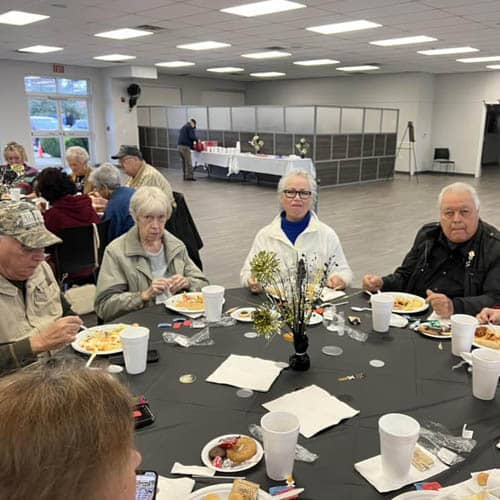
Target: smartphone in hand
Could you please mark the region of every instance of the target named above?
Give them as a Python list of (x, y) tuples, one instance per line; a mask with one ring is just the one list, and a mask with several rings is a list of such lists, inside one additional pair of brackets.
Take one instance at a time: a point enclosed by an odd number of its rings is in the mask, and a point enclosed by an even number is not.
[(156, 497), (158, 478), (158, 474), (154, 471), (136, 470), (136, 500), (154, 500)]

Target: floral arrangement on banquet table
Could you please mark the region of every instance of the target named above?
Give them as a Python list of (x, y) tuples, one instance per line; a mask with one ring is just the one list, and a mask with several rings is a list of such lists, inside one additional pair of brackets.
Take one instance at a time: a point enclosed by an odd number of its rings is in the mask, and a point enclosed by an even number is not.
[(256, 135), (254, 136), (253, 136), (252, 140), (247, 142), (254, 148), (255, 153), (257, 153), (262, 149), (264, 145), (264, 141), (257, 135)]
[(329, 273), (333, 262), (333, 257), (328, 262), (318, 265), (316, 259), (306, 260), (305, 255), (299, 259), (295, 268), (283, 269), (275, 252), (269, 251), (260, 251), (252, 258), (250, 265), (252, 276), (263, 286), (266, 296), (267, 302), (259, 306), (253, 314), (254, 325), (257, 333), (269, 340), (281, 333), (284, 326), (288, 326), (292, 332), (295, 350), (295, 354), (290, 357), (290, 368), (297, 370), (307, 370), (310, 366), (310, 360), (307, 353), (308, 339), (305, 330), (316, 304), (320, 302), (320, 297), (326, 285)]
[(302, 158), (304, 158), (308, 152), (310, 148), (310, 144), (308, 143), (304, 137), (302, 137), (296, 145), (295, 143), (295, 147)]
[(0, 170), (0, 193), (8, 192), (9, 188), (10, 188), (24, 179), (25, 173), (25, 166), (22, 164), (13, 164), (13, 165), (5, 167)]

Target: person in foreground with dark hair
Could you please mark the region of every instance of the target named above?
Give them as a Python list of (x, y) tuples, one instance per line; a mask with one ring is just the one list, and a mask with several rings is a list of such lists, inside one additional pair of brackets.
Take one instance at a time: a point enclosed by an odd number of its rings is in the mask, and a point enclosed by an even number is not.
[(196, 127), (196, 119), (191, 118), (180, 130), (178, 141), (178, 150), (182, 160), (183, 164), (184, 180), (191, 181), (195, 181), (192, 165), (191, 150), (196, 142), (198, 141), (195, 131)]
[(2, 445), (0, 449), (0, 497), (11, 500), (136, 500), (135, 471), (141, 461), (141, 456), (134, 446), (134, 426), (132, 413), (133, 401), (125, 387), (104, 371), (87, 369), (73, 364), (50, 367), (46, 363), (16, 373), (0, 380), (0, 441)]

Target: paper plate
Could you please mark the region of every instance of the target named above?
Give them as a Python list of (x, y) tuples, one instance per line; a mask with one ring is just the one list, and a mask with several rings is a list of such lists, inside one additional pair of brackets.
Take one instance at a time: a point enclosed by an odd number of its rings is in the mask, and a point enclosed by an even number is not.
[(236, 310), (231, 313), (230, 316), (236, 320), (242, 322), (249, 322), (249, 323), (253, 322), (253, 312), (257, 309), (254, 307), (244, 307)]
[(421, 500), (434, 498), (439, 497), (440, 493), (437, 491), (432, 491), (418, 490), (420, 491), (415, 491), (404, 493), (393, 498), (393, 500)]
[(306, 323), (310, 326), (316, 325), (322, 323), (323, 319), (322, 315), (318, 314), (317, 312), (313, 312), (310, 317), (308, 322)]
[[(71, 344), (71, 345), (74, 350), (83, 354), (91, 355), (95, 351), (90, 351), (80, 346), (81, 342), (96, 333), (105, 330), (111, 330), (115, 329), (119, 327), (125, 327), (129, 325), (121, 324), (104, 324), (106, 325), (101, 325), (90, 328), (87, 329), (78, 333), (75, 339)], [(96, 355), (109, 355), (118, 353), (122, 352), (121, 346), (119, 349), (115, 349), (104, 351), (98, 351)]]
[[(205, 496), (209, 494), (215, 494), (219, 496), (220, 500), (227, 500), (231, 491), (232, 487), (232, 483), (225, 483), (223, 484), (219, 484), (208, 486), (204, 488), (192, 492), (188, 498), (188, 500), (204, 500)], [(258, 500), (272, 500), (272, 496), (259, 488), (258, 495)]]
[(200, 313), (204, 312), (204, 305), (202, 305), (198, 308), (191, 308), (183, 307), (181, 304), (182, 297), (184, 296), (196, 298), (203, 295), (199, 292), (184, 292), (184, 293), (171, 296), (165, 303), (166, 307), (176, 312), (183, 313)]
[[(447, 335), (445, 334), (434, 333), (422, 331), (421, 328), (424, 325), (429, 323), (427, 322), (423, 322), (417, 327), (416, 331), (422, 335), (430, 338), (442, 340), (451, 340), (451, 333), (450, 331)], [(449, 321), (448, 320), (445, 320), (441, 321), (442, 324), (449, 325)]]
[(396, 299), (396, 297), (402, 297), (408, 299), (413, 299), (418, 301), (420, 305), (409, 309), (399, 309), (393, 308), (393, 313), (407, 314), (411, 314), (418, 313), (424, 311), (428, 309), (429, 305), (423, 298), (413, 294), (402, 292), (383, 292), (384, 294), (391, 295)]
[[(483, 345), (477, 341), (475, 336), (472, 345), (479, 348), (483, 348), (492, 350), (498, 352), (500, 349), (500, 341), (498, 342), (497, 343), (497, 347)], [(490, 329), (494, 331), (497, 335), (500, 335), (500, 326), (492, 325), (479, 325), (482, 326), (486, 326)]]
[(209, 457), (209, 451), (223, 441), (236, 437), (249, 437), (242, 434), (230, 434), (226, 435), (223, 435), (213, 439), (206, 444), (202, 450), (201, 455), (201, 459), (205, 466), (220, 472), (227, 472), (225, 473), (237, 472), (247, 470), (253, 467), (259, 463), (263, 457), (263, 449), (260, 443), (253, 438), (256, 444), (257, 448), (255, 455), (248, 460), (232, 466), (224, 467), (214, 467)]

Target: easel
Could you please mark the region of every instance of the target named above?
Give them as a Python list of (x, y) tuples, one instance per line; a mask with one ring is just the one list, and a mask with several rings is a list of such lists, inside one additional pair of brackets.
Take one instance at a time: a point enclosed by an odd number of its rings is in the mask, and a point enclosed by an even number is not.
[[(408, 150), (409, 172), (409, 180), (415, 174), (418, 184), (418, 175), (416, 154), (415, 147), (415, 131), (414, 126), (412, 121), (408, 121), (408, 123), (396, 152), (396, 159), (397, 159), (405, 141), (406, 137), (408, 133), (408, 143), (409, 145)], [(412, 162), (412, 157), (413, 159), (413, 165)], [(403, 149), (407, 149), (406, 147)]]

